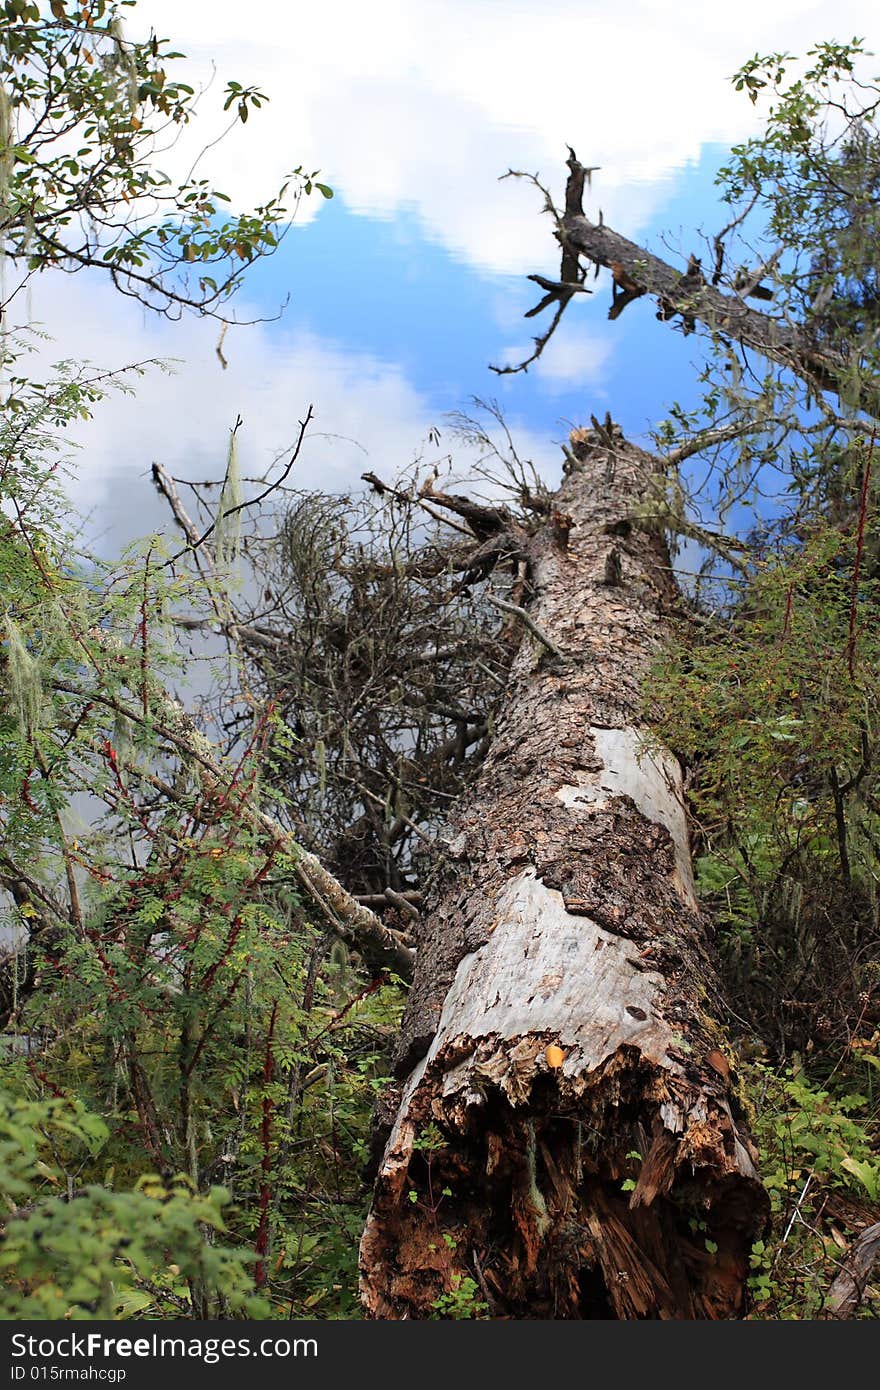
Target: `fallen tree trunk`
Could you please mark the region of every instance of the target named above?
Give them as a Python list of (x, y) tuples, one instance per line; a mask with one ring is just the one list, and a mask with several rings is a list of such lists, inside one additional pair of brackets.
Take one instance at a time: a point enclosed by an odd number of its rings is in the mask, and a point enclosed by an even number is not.
[(632, 510), (648, 489), (659, 461), (606, 430), (572, 435), (574, 463), (555, 501), (557, 512), (533, 541), (531, 622), (511, 672), (508, 703), (481, 773), (451, 822), (445, 863), (425, 899), (413, 986), (398, 1057), (403, 1084), (379, 1170), (361, 1250), (362, 1297), (369, 1316), (386, 1319), (468, 1314), (486, 1305), (493, 1316), (520, 1318), (730, 1318), (741, 1314), (750, 1243), (766, 1220), (767, 1205), (734, 1091), (717, 1018), (718, 988), (694, 891), (679, 767), (671, 756), (647, 747), (640, 727), (641, 683), (675, 597), (664, 540), (632, 524)]

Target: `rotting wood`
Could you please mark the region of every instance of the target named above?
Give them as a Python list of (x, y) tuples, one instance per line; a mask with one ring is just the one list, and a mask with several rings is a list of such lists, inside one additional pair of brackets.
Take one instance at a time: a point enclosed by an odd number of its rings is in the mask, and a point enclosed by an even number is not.
[[(675, 600), (663, 538), (620, 523), (648, 490), (660, 462), (610, 432), (574, 432), (572, 468), (555, 501), (574, 520), (567, 548), (554, 544), (551, 522), (537, 535), (532, 551), (533, 621), (566, 656), (564, 664), (525, 638), (511, 670), (508, 701), (481, 773), (450, 822), (445, 858), (422, 903), (415, 974), (397, 1059), (403, 1087), (379, 1169), (361, 1251), (362, 1297), (369, 1316), (388, 1319), (431, 1316), (437, 1301), (479, 1268), (496, 1316), (520, 1318), (731, 1318), (742, 1313), (750, 1244), (766, 1220), (767, 1203), (731, 1079), (708, 1060), (726, 1047), (718, 1023), (718, 987), (694, 893), (680, 772), (671, 755), (649, 747), (640, 726), (643, 676)], [(605, 559), (612, 543), (620, 553), (619, 584), (605, 584)]]

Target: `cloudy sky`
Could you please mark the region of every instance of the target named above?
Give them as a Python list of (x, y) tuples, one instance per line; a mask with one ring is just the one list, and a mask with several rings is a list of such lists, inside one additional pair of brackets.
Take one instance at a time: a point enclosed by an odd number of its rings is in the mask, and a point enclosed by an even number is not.
[[(290, 442), (309, 403), (318, 417), (298, 475), (302, 485), (345, 488), (367, 468), (391, 475), (422, 450), (427, 431), (474, 396), (498, 396), (524, 452), (551, 469), (570, 424), (608, 407), (637, 436), (663, 415), (664, 403), (685, 393), (694, 346), (655, 321), (649, 306), (636, 305), (616, 324), (607, 323), (608, 287), (578, 305), (541, 362), (528, 376), (497, 378), (487, 368), (527, 349), (534, 326), (521, 318), (535, 298), (525, 274), (554, 272), (554, 244), (534, 188), (498, 177), (511, 167), (536, 172), (560, 192), (567, 144), (601, 170), (594, 179), (592, 212), (632, 237), (665, 244), (685, 261), (699, 231), (718, 228), (711, 176), (731, 144), (756, 130), (758, 115), (728, 78), (755, 51), (802, 51), (818, 39), (872, 38), (873, 0), (743, 0), (735, 6), (659, 0), (503, 0), (343, 0), (321, 5), (268, 0), (249, 8), (219, 0), (141, 0), (126, 22), (132, 36), (155, 30), (188, 55), (189, 80), (208, 86), (192, 134), (206, 144), (218, 133), (223, 88), (229, 78), (264, 88), (270, 105), (206, 156), (202, 169), (242, 207), (266, 198), (294, 165), (319, 168), (337, 197), (305, 203), (281, 252), (253, 275), (240, 304), (241, 317), (270, 315), (290, 295), (283, 318), (227, 334), (225, 372), (215, 353), (217, 325), (191, 320), (175, 325), (151, 319), (92, 278), (45, 277), (32, 294), (31, 313), (55, 339), (54, 355), (85, 357), (106, 367), (155, 356), (178, 359), (174, 377), (150, 372), (133, 398), (111, 401), (84, 432), (76, 504), (91, 511), (104, 548), (159, 524), (161, 514), (145, 475), (156, 458), (180, 476), (219, 475), (229, 428), (240, 413), (245, 470), (257, 474)], [(170, 157), (183, 169), (191, 145)]]

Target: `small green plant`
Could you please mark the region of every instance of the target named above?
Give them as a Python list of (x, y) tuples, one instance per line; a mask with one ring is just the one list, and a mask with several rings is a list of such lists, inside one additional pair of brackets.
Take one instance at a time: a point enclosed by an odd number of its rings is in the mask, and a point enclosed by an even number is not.
[(441, 1295), (433, 1303), (434, 1316), (439, 1319), (462, 1320), (471, 1320), (484, 1318), (489, 1311), (487, 1302), (479, 1297), (480, 1290), (476, 1281), (470, 1275), (452, 1274), (450, 1291)]
[(412, 1146), (415, 1151), (427, 1153), (435, 1153), (446, 1147), (447, 1143), (438, 1125), (433, 1121), (429, 1121), (415, 1139)]
[[(760, 1150), (762, 1175), (771, 1199), (772, 1224), (770, 1232), (752, 1246), (750, 1284), (755, 1316), (797, 1320), (819, 1315), (843, 1249), (848, 1243), (844, 1228), (863, 1211), (863, 1224), (869, 1224), (876, 1205), (880, 1168), (875, 1121), (858, 1117), (870, 1112), (864, 1096), (847, 1088), (844, 1074), (839, 1086), (817, 1084), (800, 1064), (778, 1073), (762, 1062), (743, 1064), (743, 1079), (754, 1110), (754, 1134)], [(880, 1311), (869, 1297), (864, 1313), (875, 1316)]]

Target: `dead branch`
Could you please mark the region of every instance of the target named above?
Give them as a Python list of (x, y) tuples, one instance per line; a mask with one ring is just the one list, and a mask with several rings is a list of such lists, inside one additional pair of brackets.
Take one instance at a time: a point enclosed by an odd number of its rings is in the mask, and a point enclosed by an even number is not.
[[(710, 285), (694, 273), (695, 257), (683, 273), (645, 248), (632, 242), (603, 223), (593, 223), (584, 215), (582, 201), (586, 171), (570, 150), (565, 213), (556, 234), (563, 247), (563, 260), (570, 268), (572, 256), (585, 259), (597, 269), (604, 267), (656, 299), (660, 319), (681, 318), (687, 331), (698, 321), (711, 333), (736, 342), (799, 376), (815, 393), (851, 390), (847, 360), (831, 346), (817, 344), (807, 328), (778, 315), (760, 311), (746, 304), (740, 294), (726, 295), (716, 287), (720, 272)], [(862, 386), (859, 407), (876, 418), (880, 417), (880, 391), (872, 381)], [(570, 299), (570, 295), (556, 316), (550, 332), (554, 331)], [(570, 271), (560, 275), (560, 282), (570, 282), (576, 277)], [(516, 367), (506, 367), (504, 371), (522, 370), (535, 356)], [(758, 287), (746, 282), (744, 295)]]
[(494, 607), (517, 618), (536, 639), (542, 645), (556, 657), (561, 660), (565, 660), (564, 652), (542, 631), (523, 607), (491, 595), (486, 595), (486, 601)]
[(826, 1297), (824, 1309), (826, 1316), (841, 1319), (849, 1318), (857, 1312), (862, 1302), (874, 1266), (880, 1254), (880, 1221), (866, 1228), (854, 1243), (830, 1287)]

